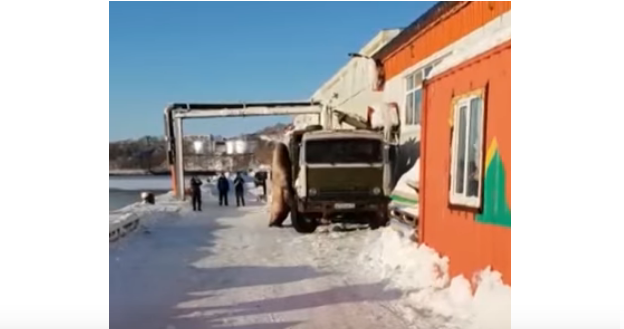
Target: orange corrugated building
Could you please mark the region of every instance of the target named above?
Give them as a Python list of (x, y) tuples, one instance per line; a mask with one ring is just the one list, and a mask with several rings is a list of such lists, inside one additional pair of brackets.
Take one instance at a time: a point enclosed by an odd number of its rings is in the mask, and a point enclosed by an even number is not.
[(488, 1), (484, 2), (440, 2), (406, 29), (373, 57), (383, 64), (384, 92), (386, 101), (396, 101), (402, 109), (402, 115), (415, 124), (419, 132), (421, 160), (418, 233), (420, 241), (434, 248), (441, 254), (449, 257), (451, 275), (462, 274), (468, 278), (488, 266), (501, 273), (505, 283), (511, 284), (511, 47), (511, 2)]

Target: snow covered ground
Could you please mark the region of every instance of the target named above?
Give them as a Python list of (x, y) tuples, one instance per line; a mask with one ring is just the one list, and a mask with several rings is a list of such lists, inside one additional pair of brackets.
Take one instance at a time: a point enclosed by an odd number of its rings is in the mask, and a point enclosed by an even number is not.
[(499, 273), (486, 269), (479, 273), (476, 292), (473, 297), (470, 282), (462, 276), (450, 278), (448, 274), (449, 258), (439, 256), (434, 250), (422, 244), (417, 246), (411, 238), (413, 232), (407, 230), (402, 226), (391, 226), (375, 234), (370, 234), (360, 255), (360, 261), (366, 265), (365, 275), (387, 280), (388, 288), (401, 290), (402, 296), (396, 307), (413, 328), (427, 328), (496, 329), (511, 328), (511, 287), (503, 285)]
[(177, 211), (166, 211), (143, 222), (143, 227), (130, 236), (111, 245), (109, 254), (110, 328), (127, 329), (237, 328), (241, 329), (324, 328), (461, 328), (510, 328), (510, 290), (497, 283), (493, 274), (483, 275), (483, 284), (475, 297), (471, 296), (468, 281), (461, 279), (450, 280), (444, 274), (447, 262), (425, 246), (418, 248), (408, 238), (409, 232), (399, 226), (376, 231), (362, 230), (339, 232), (325, 229), (311, 235), (298, 235), (292, 228), (268, 229), (268, 208), (248, 194), (248, 208), (217, 207), (213, 187), (207, 186), (204, 195), (204, 213), (191, 212), (188, 205), (177, 204)]

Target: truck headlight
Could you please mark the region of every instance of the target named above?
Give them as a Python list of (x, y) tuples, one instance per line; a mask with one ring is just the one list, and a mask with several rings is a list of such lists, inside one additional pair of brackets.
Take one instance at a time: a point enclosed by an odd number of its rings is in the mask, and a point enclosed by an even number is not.
[(318, 194), (318, 193), (317, 189), (313, 188), (311, 188), (308, 190), (308, 194), (311, 196), (314, 196)]
[(377, 195), (381, 194), (381, 189), (378, 187), (376, 187), (372, 189), (372, 193), (375, 195)]

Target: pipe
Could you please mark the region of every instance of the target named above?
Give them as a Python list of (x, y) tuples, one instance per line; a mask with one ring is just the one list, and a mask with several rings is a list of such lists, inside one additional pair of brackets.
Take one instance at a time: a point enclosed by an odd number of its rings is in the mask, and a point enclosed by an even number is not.
[(292, 107), (315, 106), (321, 105), (321, 102), (309, 101), (300, 101), (292, 102), (281, 101), (277, 102), (253, 102), (221, 103), (175, 103), (171, 105), (174, 109), (180, 109), (192, 111), (201, 110), (210, 110), (233, 109), (240, 109), (252, 107)]
[(168, 104), (164, 109), (164, 122), (165, 138), (167, 154), (167, 161), (169, 165), (171, 178), (172, 188), (173, 193), (175, 197), (179, 196), (176, 176), (175, 165), (175, 139), (174, 135), (173, 126), (172, 113), (175, 108), (174, 104)]
[(292, 115), (315, 114), (319, 114), (322, 110), (321, 105), (292, 106), (274, 107), (253, 107), (249, 105), (245, 105), (245, 107), (237, 108), (227, 108), (211, 109), (207, 110), (203, 109), (191, 110), (179, 112), (173, 114), (173, 119), (178, 118), (211, 118), (234, 117), (267, 116), (265, 115)]
[(183, 123), (181, 118), (176, 118), (174, 123), (176, 140), (175, 143), (176, 151), (177, 151), (175, 159), (175, 182), (177, 185), (176, 191), (177, 191), (176, 197), (180, 200), (184, 200), (185, 198), (184, 164), (183, 133)]
[(173, 111), (176, 107), (172, 104), (165, 106), (164, 113), (164, 121), (165, 135), (165, 139), (167, 143), (167, 149), (168, 161), (170, 165), (173, 164), (174, 150), (174, 139), (175, 141), (173, 122)]
[(172, 177), (173, 193), (178, 198), (184, 199), (183, 152), (182, 118), (199, 118), (241, 116), (299, 114), (320, 114), (321, 110), (314, 107), (321, 107), (321, 102), (309, 101), (304, 102), (279, 102), (257, 103), (175, 103), (167, 105), (164, 109), (164, 118), (165, 138), (167, 146), (167, 158)]
[(417, 230), (418, 240), (419, 243), (425, 243), (425, 229), (424, 225), (425, 211), (426, 202), (425, 204), (426, 193), (420, 193), (420, 191), (425, 191), (426, 187), (426, 169), (425, 152), (427, 152), (427, 148), (426, 144), (427, 140), (427, 133), (429, 121), (429, 108), (428, 103), (429, 91), (429, 81), (425, 78), (422, 83), (422, 97), (421, 120), (420, 147), (419, 154), (420, 163), (419, 178), (419, 185), (417, 191), (419, 211), (417, 222), (415, 224)]

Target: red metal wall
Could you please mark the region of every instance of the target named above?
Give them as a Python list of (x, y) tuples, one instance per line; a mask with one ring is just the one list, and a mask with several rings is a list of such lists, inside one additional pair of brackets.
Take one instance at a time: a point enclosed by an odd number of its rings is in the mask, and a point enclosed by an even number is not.
[(506, 196), (510, 209), (511, 197), (511, 41), (498, 47), (442, 74), (429, 81), (426, 87), (423, 116), (421, 184), (420, 217), (419, 232), (421, 241), (434, 248), (441, 254), (449, 257), (451, 276), (462, 274), (469, 279), (477, 272), (490, 265), (497, 271), (501, 272), (505, 283), (511, 285), (511, 228), (497, 225), (480, 223), (475, 220), (476, 211), (449, 206), (451, 138), (451, 128), (449, 124), (452, 97), (488, 86), (488, 91), (485, 102), (485, 153), (492, 144), (495, 138), (506, 173)]
[(385, 72), (385, 79), (389, 80), (403, 71), (465, 36), (503, 14), (511, 10), (511, 1), (466, 1), (449, 12), (441, 16), (427, 27), (421, 31), (412, 36), (410, 40), (382, 59)]

